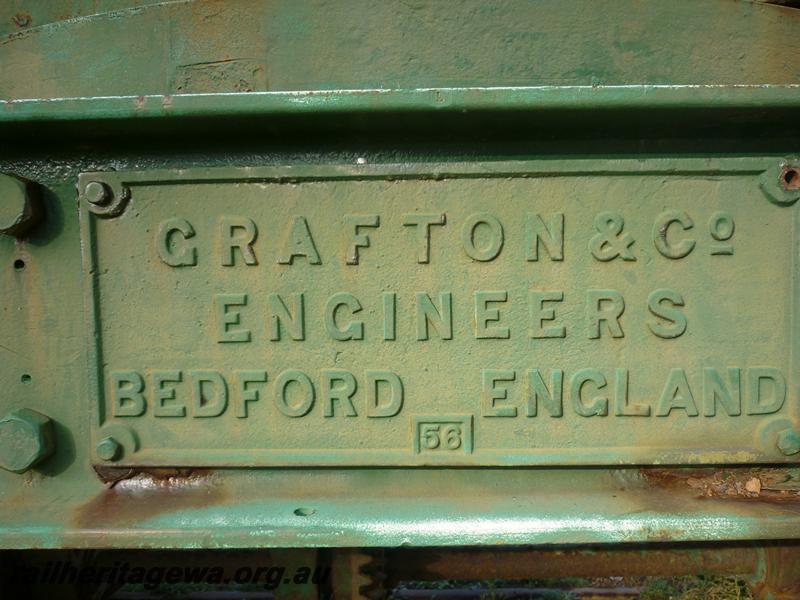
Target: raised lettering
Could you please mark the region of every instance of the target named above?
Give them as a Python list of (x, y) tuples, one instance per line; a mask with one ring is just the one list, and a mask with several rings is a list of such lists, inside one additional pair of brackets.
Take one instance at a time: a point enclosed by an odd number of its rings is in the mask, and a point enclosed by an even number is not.
[[(710, 218), (708, 226), (711, 237), (717, 242), (726, 242), (731, 239), (735, 231), (735, 224), (732, 215), (726, 211), (720, 211), (714, 213)], [(711, 246), (711, 255), (734, 255), (734, 249), (731, 244), (724, 243), (720, 243)]]
[[(156, 239), (156, 247), (158, 255), (165, 264), (175, 267), (192, 266), (197, 266), (197, 249), (195, 245), (186, 243), (186, 241), (194, 237), (196, 233), (193, 227), (186, 219), (175, 217), (159, 223)], [(182, 238), (182, 242), (176, 242), (177, 233)]]
[(418, 292), (416, 295), (416, 318), (417, 340), (423, 341), (429, 339), (429, 326), (433, 327), (441, 338), (447, 340), (452, 339), (452, 294), (449, 292), (440, 292), (439, 299), (440, 309), (435, 305), (428, 294)]
[(513, 406), (498, 406), (499, 403), (508, 399), (508, 389), (497, 384), (501, 382), (511, 382), (515, 380), (516, 376), (515, 372), (511, 370), (484, 369), (481, 371), (482, 383), (482, 391), (480, 399), (482, 416), (487, 417), (515, 417), (517, 414), (517, 408)]
[[(276, 406), (281, 413), (288, 417), (295, 418), (304, 416), (309, 413), (313, 406), (315, 398), (315, 393), (313, 385), (310, 379), (303, 372), (296, 370), (287, 370), (280, 373), (276, 379), (275, 384), (275, 402)], [(291, 402), (288, 391), (290, 384), (295, 384), (291, 387), (299, 387), (300, 397)]]
[(601, 339), (602, 331), (602, 324), (606, 324), (606, 328), (612, 338), (623, 338), (624, 334), (619, 320), (625, 309), (624, 297), (617, 291), (609, 289), (605, 290), (587, 290), (587, 305), (589, 324), (589, 339)]
[(430, 231), (432, 226), (444, 226), (446, 222), (446, 218), (445, 214), (418, 214), (412, 213), (403, 215), (403, 225), (415, 228), (417, 248), (417, 262), (421, 264), (425, 264), (430, 262)]
[(527, 371), (529, 386), (527, 408), (527, 416), (532, 417), (537, 417), (539, 400), (541, 399), (542, 403), (546, 408), (551, 417), (563, 417), (563, 370), (557, 369), (551, 370), (550, 381), (551, 379), (550, 388), (547, 387), (538, 368)]
[(508, 327), (500, 326), (489, 326), (488, 323), (498, 323), (500, 320), (500, 313), (498, 308), (489, 308), (489, 304), (506, 303), (508, 295), (506, 291), (476, 291), (474, 295), (475, 303), (475, 336), (479, 339), (487, 339), (491, 338), (500, 339), (507, 339), (511, 336)]
[(352, 401), (352, 399), (356, 392), (357, 384), (356, 379), (350, 372), (343, 370), (326, 369), (322, 371), (322, 385), (321, 396), (324, 403), (324, 417), (334, 417), (336, 413), (336, 401), (342, 409), (345, 417), (356, 417), (357, 413)]
[(679, 409), (683, 409), (689, 417), (695, 417), (699, 415), (698, 410), (690, 387), (684, 369), (678, 368), (673, 368), (670, 372), (659, 400), (656, 416), (669, 416), (672, 410)]
[(623, 233), (624, 225), (624, 218), (616, 212), (604, 212), (596, 215), (594, 223), (597, 233), (590, 239), (589, 249), (597, 260), (605, 262), (613, 260), (618, 257), (625, 261), (635, 261), (636, 259), (631, 250), (634, 240), (628, 232)]
[(678, 292), (666, 288), (654, 290), (648, 297), (648, 310), (658, 319), (648, 319), (647, 325), (651, 332), (662, 339), (673, 339), (679, 337), (687, 330), (687, 318), (677, 307), (686, 306), (683, 298)]
[(526, 235), (527, 261), (538, 261), (540, 244), (544, 247), (552, 261), (563, 261), (564, 251), (564, 214), (560, 212), (551, 214), (547, 225), (539, 214), (530, 213), (526, 214)]
[(616, 368), (615, 371), (615, 414), (618, 416), (648, 416), (652, 413), (650, 406), (637, 403), (629, 404), (629, 373), (627, 369)]
[(724, 380), (722, 376), (715, 368), (705, 367), (703, 371), (703, 399), (704, 415), (711, 417), (716, 415), (716, 405), (720, 405), (728, 415), (737, 416), (741, 415), (740, 369), (734, 368), (727, 369), (730, 388)]
[[(374, 418), (383, 418), (396, 416), (402, 408), (404, 399), (404, 390), (402, 382), (398, 375), (389, 371), (366, 371), (367, 407), (367, 417)], [(381, 388), (388, 389), (389, 401), (381, 402), (380, 392)]]
[[(747, 369), (748, 394), (747, 403), (747, 414), (754, 415), (772, 414), (778, 412), (784, 404), (786, 396), (786, 382), (784, 376), (778, 369), (769, 367), (754, 367)], [(765, 392), (771, 388), (772, 394), (767, 396)]]
[(694, 225), (693, 221), (685, 211), (667, 210), (659, 215), (656, 219), (653, 228), (653, 241), (656, 248), (663, 256), (672, 259), (679, 259), (684, 257), (691, 253), (696, 244), (695, 240), (688, 238), (684, 238), (679, 241), (674, 243), (669, 241), (669, 231), (672, 224), (679, 225), (683, 231), (688, 231), (692, 229)]
[(174, 404), (176, 397), (174, 384), (182, 382), (182, 375), (180, 371), (172, 370), (154, 370), (151, 374), (152, 385), (153, 389), (153, 415), (156, 417), (185, 417), (186, 413), (186, 406), (182, 403), (178, 404)]
[(317, 265), (321, 264), (321, 260), (307, 222), (304, 217), (295, 215), (292, 219), (292, 222), (285, 235), (281, 251), (279, 252), (277, 262), (280, 264), (285, 264), (292, 265), (295, 257), (305, 257), (308, 263), (313, 265)]
[(341, 307), (345, 307), (349, 310), (351, 314), (356, 314), (362, 311), (362, 306), (358, 300), (352, 294), (342, 292), (332, 295), (326, 304), (325, 313), (325, 325), (328, 332), (332, 339), (341, 341), (356, 340), (364, 340), (364, 325), (363, 321), (351, 321), (344, 330), (338, 326), (336, 321), (337, 313)]
[(226, 411), (228, 400), (228, 391), (227, 384), (221, 374), (215, 371), (193, 370), (188, 373), (192, 383), (193, 407), (193, 417), (200, 418), (218, 417)]
[(112, 407), (112, 415), (116, 417), (137, 417), (143, 415), (146, 410), (146, 404), (143, 393), (145, 385), (143, 376), (135, 371), (125, 371), (119, 370), (110, 372)]
[(242, 293), (238, 294), (215, 294), (214, 298), (215, 302), (217, 326), (217, 343), (234, 343), (249, 342), (251, 339), (251, 333), (249, 329), (239, 328), (234, 327), (241, 324), (240, 311), (232, 310), (228, 310), (232, 307), (242, 307), (247, 305), (248, 298), (246, 294)]
[[(486, 212), (471, 214), (466, 220), (462, 228), (461, 235), (462, 243), (465, 253), (475, 261), (485, 262), (490, 261), (497, 257), (502, 249), (504, 242), (504, 234), (502, 225), (496, 217)], [(488, 237), (479, 248), (476, 242), (479, 230), (485, 230)]]
[(250, 218), (235, 216), (221, 216), (220, 221), (220, 236), (222, 248), (222, 266), (235, 266), (237, 251), (246, 265), (254, 265), (258, 264), (253, 245), (257, 237), (257, 229), (255, 224)]
[(396, 339), (396, 292), (385, 292), (382, 294), (383, 308), (383, 339), (387, 341), (392, 341)]
[(305, 327), (304, 294), (300, 293), (292, 294), (294, 310), (290, 310), (283, 298), (278, 294), (272, 293), (269, 297), (269, 304), (271, 313), (269, 320), (269, 339), (273, 341), (280, 341), (282, 332), (285, 330), (291, 338), (296, 341), (300, 341), (305, 339)]
[(530, 337), (535, 339), (554, 338), (564, 338), (566, 335), (566, 328), (562, 326), (543, 327), (545, 322), (553, 322), (556, 318), (555, 313), (555, 309), (551, 307), (545, 307), (545, 303), (563, 302), (564, 296), (563, 291), (554, 291), (532, 290), (529, 293), (529, 313), (530, 317), (529, 330)]
[(598, 391), (607, 387), (607, 381), (604, 375), (598, 369), (588, 368), (577, 371), (573, 376), (571, 380), (571, 397), (574, 410), (579, 415), (584, 417), (601, 416), (608, 416), (608, 398), (603, 396), (596, 396), (592, 398), (591, 404), (588, 405), (583, 402), (583, 389), (588, 383), (592, 383)]
[(236, 370), (234, 374), (237, 384), (237, 390), (235, 406), (235, 416), (238, 418), (247, 418), (249, 414), (249, 403), (259, 401), (259, 390), (254, 387), (248, 387), (252, 384), (264, 384), (268, 379), (267, 372), (262, 370)]
[(346, 257), (346, 264), (351, 265), (358, 265), (360, 261), (359, 248), (368, 248), (370, 245), (370, 239), (368, 234), (360, 232), (361, 228), (377, 228), (379, 225), (379, 215), (345, 215), (344, 219), (348, 226), (352, 228), (351, 239), (352, 243)]

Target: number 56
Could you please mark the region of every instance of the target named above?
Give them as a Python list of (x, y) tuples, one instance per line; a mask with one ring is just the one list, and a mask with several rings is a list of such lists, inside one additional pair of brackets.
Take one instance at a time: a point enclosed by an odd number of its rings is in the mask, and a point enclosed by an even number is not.
[(429, 424), (422, 427), (421, 436), (421, 447), (427, 450), (445, 449), (450, 450), (456, 450), (460, 448), (462, 444), (462, 430), (460, 426), (455, 424)]

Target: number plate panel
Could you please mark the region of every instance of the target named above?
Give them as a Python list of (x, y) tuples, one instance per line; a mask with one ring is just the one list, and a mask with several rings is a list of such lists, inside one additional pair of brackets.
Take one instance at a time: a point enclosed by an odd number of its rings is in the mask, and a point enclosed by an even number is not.
[(358, 165), (81, 174), (79, 188), (92, 382), (93, 441), (112, 439), (119, 445), (115, 464), (201, 466), (505, 465), (738, 463), (791, 460), (777, 449), (780, 432), (795, 425), (797, 414), (797, 209), (792, 194), (780, 188), (778, 159), (654, 159), (385, 166)]

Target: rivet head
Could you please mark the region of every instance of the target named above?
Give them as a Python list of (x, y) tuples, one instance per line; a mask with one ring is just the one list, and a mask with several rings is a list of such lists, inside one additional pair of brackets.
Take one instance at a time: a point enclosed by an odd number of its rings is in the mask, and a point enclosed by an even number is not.
[(787, 429), (782, 431), (778, 434), (777, 443), (778, 448), (783, 454), (788, 456), (800, 453), (800, 435), (792, 429)]
[(87, 202), (91, 204), (100, 206), (108, 204), (112, 197), (112, 193), (110, 187), (105, 183), (98, 181), (92, 181), (87, 183), (84, 189), (84, 196)]
[(54, 439), (52, 422), (47, 416), (29, 409), (20, 409), (10, 413), (0, 421), (0, 468), (17, 473), (23, 473), (52, 454), (54, 447)]
[(38, 184), (16, 176), (0, 174), (0, 233), (13, 236), (20, 237), (26, 233), (41, 220), (42, 213), (40, 191)]
[(122, 451), (122, 446), (112, 437), (106, 437), (98, 442), (96, 446), (96, 451), (97, 455), (101, 460), (110, 461), (114, 461), (120, 458)]

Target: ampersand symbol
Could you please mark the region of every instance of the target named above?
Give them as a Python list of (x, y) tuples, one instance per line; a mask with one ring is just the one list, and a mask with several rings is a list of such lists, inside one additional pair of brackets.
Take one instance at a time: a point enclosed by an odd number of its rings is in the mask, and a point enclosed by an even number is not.
[(598, 232), (589, 242), (589, 248), (596, 259), (605, 262), (610, 261), (618, 257), (626, 261), (635, 261), (636, 259), (631, 250), (634, 240), (629, 233), (622, 233), (624, 226), (624, 220), (619, 214), (611, 212), (603, 212), (596, 216), (594, 222), (595, 227)]

